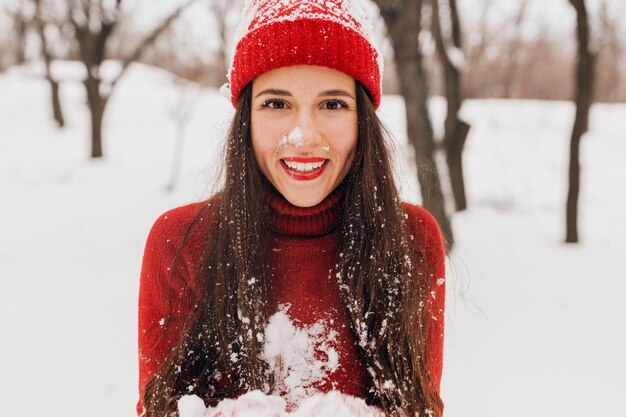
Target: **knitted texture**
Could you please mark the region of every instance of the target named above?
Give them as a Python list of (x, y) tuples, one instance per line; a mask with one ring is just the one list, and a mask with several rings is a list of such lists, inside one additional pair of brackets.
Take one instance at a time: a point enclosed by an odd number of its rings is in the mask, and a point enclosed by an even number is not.
[[(336, 191), (315, 207), (301, 208), (290, 205), (282, 196), (274, 195), (267, 199), (268, 213), (273, 230), (268, 241), (269, 280), (272, 290), (269, 302), (269, 311), (278, 311), (281, 306), (289, 305), (289, 317), (299, 326), (306, 328), (322, 320), (329, 325), (328, 331), (333, 334), (332, 341), (338, 357), (338, 366), (322, 380), (316, 382), (314, 389), (324, 393), (334, 388), (346, 394), (364, 398), (369, 393), (365, 365), (349, 329), (336, 282), (330, 272), (336, 263), (338, 207), (341, 203), (341, 196)], [(146, 383), (154, 376), (179, 338), (184, 321), (200, 294), (195, 288), (197, 265), (208, 237), (205, 231), (211, 219), (210, 210), (200, 216), (184, 243), (182, 238), (195, 215), (207, 206), (207, 201), (174, 208), (156, 219), (147, 239), (141, 273), (139, 299), (139, 399), (136, 410), (141, 414)], [(429, 350), (426, 362), (431, 376), (439, 388), (442, 370), (445, 287), (443, 278), (445, 273), (443, 244), (437, 224), (430, 214), (421, 207), (404, 203), (411, 241), (425, 251), (427, 263), (432, 269), (430, 302), (427, 306), (432, 320), (428, 320)], [(177, 248), (179, 259), (173, 262)]]
[(286, 66), (301, 65), (314, 65), (327, 67), (338, 70), (361, 82), (369, 92), (376, 108), (380, 105), (383, 65), (382, 56), (374, 40), (372, 26), (362, 0), (248, 0), (244, 10), (242, 21), (235, 37), (236, 45), (229, 73), (231, 99), (234, 107), (243, 88), (254, 79), (266, 72)]

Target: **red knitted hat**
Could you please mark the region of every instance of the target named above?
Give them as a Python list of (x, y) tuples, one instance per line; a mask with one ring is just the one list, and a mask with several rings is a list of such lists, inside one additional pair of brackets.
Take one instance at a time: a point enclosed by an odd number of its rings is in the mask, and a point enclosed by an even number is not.
[(368, 90), (377, 109), (381, 98), (381, 85), (383, 66), (382, 57), (374, 41), (372, 26), (369, 20), (364, 0), (248, 0), (244, 9), (241, 23), (235, 38), (236, 45), (231, 66), (228, 74), (230, 85), (230, 97), (235, 107), (242, 89), (250, 82), (263, 73), (286, 66), (301, 65), (318, 65), (338, 70), (361, 82)]

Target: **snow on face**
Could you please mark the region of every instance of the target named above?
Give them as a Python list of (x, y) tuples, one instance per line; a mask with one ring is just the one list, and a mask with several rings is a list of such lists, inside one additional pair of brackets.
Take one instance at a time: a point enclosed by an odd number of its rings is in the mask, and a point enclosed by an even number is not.
[[(276, 151), (287, 147), (291, 144), (295, 147), (300, 147), (304, 145), (303, 138), (303, 132), (297, 125), (293, 130), (282, 136), (277, 143), (276, 147)], [(321, 150), (326, 153), (330, 153), (330, 146), (326, 145), (321, 147)]]
[(318, 393), (317, 386), (338, 369), (339, 365), (339, 355), (335, 346), (337, 334), (335, 330), (328, 330), (328, 323), (324, 320), (319, 320), (310, 326), (301, 326), (291, 320), (288, 315), (288, 307), (283, 306), (270, 318), (265, 330), (264, 359), (268, 362), (270, 370), (274, 375), (277, 386), (275, 394), (283, 394), (290, 406), (297, 405), (304, 399)]
[(303, 146), (303, 133), (301, 129), (297, 126), (288, 133), (282, 136), (278, 142), (276, 148), (278, 150), (286, 147), (290, 144), (296, 147)]

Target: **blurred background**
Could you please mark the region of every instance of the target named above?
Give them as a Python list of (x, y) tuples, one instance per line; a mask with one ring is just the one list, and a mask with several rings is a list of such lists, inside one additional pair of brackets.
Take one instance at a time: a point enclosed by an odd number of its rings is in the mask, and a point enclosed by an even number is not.
[[(374, 30), (385, 57), (384, 97), (379, 113), (392, 135), (397, 182), (403, 199), (424, 205), (436, 216), (448, 241), (446, 339), (442, 393), (447, 416), (626, 417), (626, 343), (625, 320), (626, 184), (626, 2), (618, 0), (360, 0), (371, 13)], [(234, 111), (218, 88), (225, 82), (232, 38), (243, 6), (242, 0), (0, 0), (0, 394), (3, 415), (33, 417), (132, 416), (137, 398), (137, 297), (143, 247), (153, 221), (167, 209), (205, 199), (218, 188), (224, 134)]]

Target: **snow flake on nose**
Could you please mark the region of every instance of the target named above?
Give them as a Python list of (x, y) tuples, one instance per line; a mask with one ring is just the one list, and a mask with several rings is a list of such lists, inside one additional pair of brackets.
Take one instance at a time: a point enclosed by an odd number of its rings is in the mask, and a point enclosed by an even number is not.
[(277, 144), (276, 149), (281, 149), (286, 147), (290, 144), (294, 145), (294, 146), (298, 147), (303, 145), (303, 132), (297, 125), (293, 130), (286, 134), (282, 136)]

